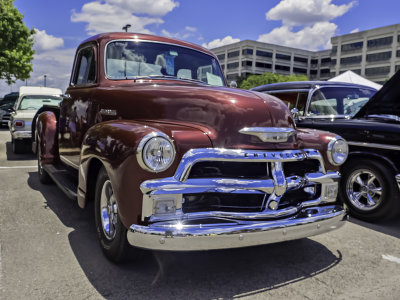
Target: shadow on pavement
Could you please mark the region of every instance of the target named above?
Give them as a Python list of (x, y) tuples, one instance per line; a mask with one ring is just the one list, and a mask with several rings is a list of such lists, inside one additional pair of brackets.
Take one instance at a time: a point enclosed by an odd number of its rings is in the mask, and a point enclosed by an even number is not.
[(8, 161), (17, 161), (31, 160), (36, 158), (35, 154), (32, 151), (29, 147), (29, 145), (26, 145), (25, 149), (26, 147), (25, 153), (21, 154), (15, 154), (12, 149), (12, 143), (10, 142), (6, 142), (6, 156)]
[(394, 236), (392, 237), (400, 238), (400, 217), (398, 214), (397, 217), (393, 219), (389, 220), (382, 221), (374, 223), (370, 223), (362, 221), (352, 217), (349, 218), (349, 221), (355, 224), (374, 230), (380, 232), (384, 234)]
[(131, 248), (129, 258), (124, 264), (116, 265), (108, 261), (102, 253), (97, 240), (94, 223), (93, 205), (89, 205), (85, 210), (80, 209), (77, 204), (67, 198), (55, 185), (45, 186), (40, 184), (36, 172), (30, 172), (28, 182), (30, 187), (41, 192), (45, 199), (44, 206), (52, 210), (66, 227), (75, 229), (68, 236), (70, 245), (77, 260), (89, 281), (100, 294), (107, 299), (121, 299), (156, 298), (162, 299), (177, 298), (194, 299), (217, 298), (232, 298), (236, 296), (250, 296), (278, 288), (313, 277), (334, 267), (342, 261), (342, 255), (340, 251), (333, 253), (321, 244), (309, 239), (305, 239), (269, 245), (245, 248), (226, 250), (195, 252), (174, 252), (148, 251)]

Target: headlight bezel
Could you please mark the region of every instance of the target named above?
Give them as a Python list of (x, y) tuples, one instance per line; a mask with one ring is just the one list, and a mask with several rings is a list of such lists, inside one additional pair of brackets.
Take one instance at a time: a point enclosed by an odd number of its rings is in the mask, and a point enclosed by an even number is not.
[[(349, 149), (348, 144), (346, 141), (346, 140), (339, 136), (335, 136), (337, 137), (332, 138), (328, 144), (327, 151), (327, 156), (330, 163), (331, 164), (335, 166), (340, 166), (347, 160), (349, 153)], [(343, 160), (339, 162), (336, 161), (334, 155), (338, 152), (334, 151), (335, 145), (337, 145), (337, 143), (345, 143), (346, 150), (346, 154)]]
[[(161, 132), (151, 132), (143, 137), (139, 143), (137, 149), (137, 155), (136, 153), (138, 163), (141, 167), (143, 169), (150, 172), (154, 173), (158, 173), (162, 172), (166, 170), (172, 165), (175, 160), (176, 155), (176, 151), (175, 146), (171, 138), (167, 135)], [(146, 161), (144, 157), (145, 153), (146, 146), (150, 145), (148, 143), (152, 141), (151, 140), (159, 138), (157, 139), (163, 139), (167, 142), (168, 142), (172, 149), (172, 157), (170, 160), (170, 162), (161, 168), (154, 169), (146, 163)]]

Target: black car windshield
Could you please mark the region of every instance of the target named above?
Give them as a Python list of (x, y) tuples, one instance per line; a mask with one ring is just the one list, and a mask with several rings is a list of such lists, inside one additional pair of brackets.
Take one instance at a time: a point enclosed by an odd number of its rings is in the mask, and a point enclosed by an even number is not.
[(211, 85), (218, 86), (224, 86), (223, 76), (218, 61), (211, 56), (201, 52), (180, 46), (168, 44), (149, 42), (123, 41), (115, 41), (108, 44), (106, 52), (106, 74), (109, 79), (119, 80), (122, 79), (153, 78), (164, 78), (168, 79), (175, 78), (187, 80), (198, 80)]
[(44, 105), (48, 105), (57, 106), (58, 104), (62, 99), (62, 98), (57, 96), (39, 95), (28, 95), (23, 97), (20, 103), (19, 102), (18, 110), (37, 110), (43, 106)]
[(313, 93), (308, 110), (308, 116), (352, 116), (356, 114), (369, 100), (376, 92), (376, 90), (367, 88), (355, 87), (341, 87), (322, 87)]

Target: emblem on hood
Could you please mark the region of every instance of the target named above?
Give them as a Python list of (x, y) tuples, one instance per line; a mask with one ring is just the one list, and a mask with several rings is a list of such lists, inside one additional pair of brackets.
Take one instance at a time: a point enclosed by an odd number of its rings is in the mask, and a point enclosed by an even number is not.
[(280, 127), (246, 127), (239, 130), (239, 133), (244, 134), (257, 136), (261, 141), (266, 142), (278, 143), (287, 142), (289, 138), (296, 135), (296, 130), (292, 128)]

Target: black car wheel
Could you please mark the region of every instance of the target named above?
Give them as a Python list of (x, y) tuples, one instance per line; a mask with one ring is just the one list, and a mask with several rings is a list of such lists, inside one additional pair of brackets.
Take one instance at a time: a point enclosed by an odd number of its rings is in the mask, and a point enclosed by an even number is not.
[(127, 230), (121, 222), (118, 213), (118, 208), (109, 177), (104, 167), (100, 171), (97, 178), (95, 194), (95, 220), (97, 233), (101, 247), (105, 255), (113, 262), (119, 262), (123, 260), (126, 251), (128, 247), (127, 238)]
[(345, 202), (349, 208), (350, 214), (357, 218), (367, 221), (375, 221), (389, 218), (399, 213), (400, 202), (399, 195), (399, 190), (395, 181), (393, 172), (379, 162), (371, 160), (351, 160), (342, 169), (341, 191), (340, 192), (341, 197)]

